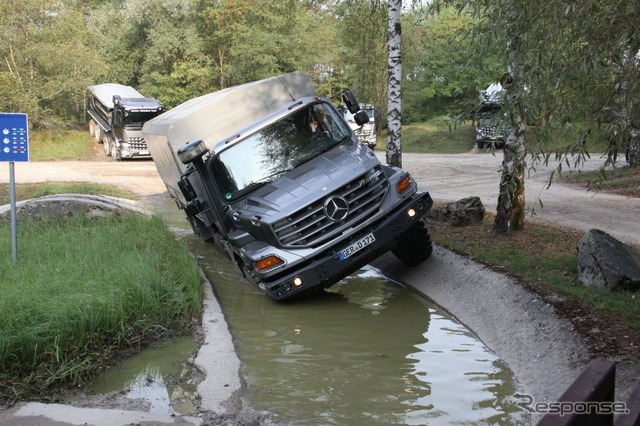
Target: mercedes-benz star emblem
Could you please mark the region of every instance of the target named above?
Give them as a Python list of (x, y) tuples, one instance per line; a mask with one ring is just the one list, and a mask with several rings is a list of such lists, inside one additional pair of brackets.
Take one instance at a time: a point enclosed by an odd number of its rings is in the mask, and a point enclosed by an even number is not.
[(343, 198), (338, 196), (334, 196), (327, 199), (324, 205), (324, 210), (327, 217), (331, 220), (335, 222), (341, 221), (345, 219), (349, 212), (349, 207), (348, 202)]

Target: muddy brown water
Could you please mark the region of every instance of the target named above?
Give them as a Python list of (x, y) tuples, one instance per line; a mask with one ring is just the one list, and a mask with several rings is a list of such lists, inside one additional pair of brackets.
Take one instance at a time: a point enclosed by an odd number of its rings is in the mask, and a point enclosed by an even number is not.
[[(167, 223), (187, 243), (211, 282), (229, 325), (247, 384), (242, 395), (243, 404), (257, 412), (264, 412), (274, 425), (312, 424), (345, 425), (378, 424), (430, 425), (447, 424), (529, 424), (528, 419), (516, 404), (517, 385), (510, 369), (469, 330), (444, 310), (400, 283), (390, 280), (374, 267), (366, 267), (322, 293), (290, 303), (274, 302), (242, 279), (230, 262), (211, 245), (202, 242), (187, 231), (188, 225), (172, 201), (156, 199), (149, 206), (164, 216)], [(192, 390), (179, 365), (193, 354), (192, 342), (179, 341), (143, 352), (129, 361), (131, 366), (113, 369), (96, 380), (93, 391), (109, 391), (118, 386), (140, 390), (131, 397), (152, 399), (152, 410), (189, 414), (188, 395)]]

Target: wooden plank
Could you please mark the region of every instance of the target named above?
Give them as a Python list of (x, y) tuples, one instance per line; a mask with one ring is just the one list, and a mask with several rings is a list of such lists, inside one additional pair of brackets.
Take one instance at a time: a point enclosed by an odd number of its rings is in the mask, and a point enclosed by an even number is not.
[(640, 426), (640, 380), (638, 380), (633, 387), (629, 395), (628, 399), (626, 403), (626, 407), (630, 412), (627, 414), (619, 414), (615, 419), (614, 426)]
[(536, 426), (613, 426), (613, 411), (602, 413), (587, 402), (604, 402), (613, 403), (615, 387), (615, 363), (602, 360), (593, 360), (575, 380), (563, 394), (556, 403), (551, 403), (547, 414), (542, 417)]

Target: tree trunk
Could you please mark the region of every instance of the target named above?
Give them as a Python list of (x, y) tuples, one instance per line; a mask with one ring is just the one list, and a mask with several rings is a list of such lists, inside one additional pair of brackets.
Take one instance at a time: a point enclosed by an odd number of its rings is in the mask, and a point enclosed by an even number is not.
[(640, 132), (634, 137), (632, 136), (629, 142), (627, 149), (626, 156), (630, 166), (633, 167), (640, 167)]
[(402, 73), (401, 48), (401, 28), (400, 19), (402, 4), (402, 0), (389, 0), (388, 19), (388, 107), (388, 133), (386, 153), (386, 163), (402, 168), (401, 131), (401, 77)]
[(505, 142), (496, 217), (494, 225), (494, 232), (501, 234), (524, 229), (525, 196), (524, 173), (526, 165), (526, 149), (524, 136), (525, 128), (523, 106), (524, 87), (523, 80), (523, 68), (518, 59), (518, 33), (516, 28), (510, 28), (508, 32), (507, 55), (510, 69), (510, 73), (503, 79), (502, 84), (505, 91), (504, 98), (507, 103), (512, 114), (512, 125), (514, 129)]
[(525, 201), (524, 197), (525, 193), (524, 180), (526, 149), (524, 142), (524, 125), (509, 136), (505, 144), (503, 158), (501, 173), (500, 189), (494, 226), (494, 233), (504, 234), (513, 231), (522, 230), (524, 227), (524, 211)]
[(631, 114), (629, 138), (626, 150), (626, 159), (631, 167), (640, 167), (640, 103), (631, 108)]

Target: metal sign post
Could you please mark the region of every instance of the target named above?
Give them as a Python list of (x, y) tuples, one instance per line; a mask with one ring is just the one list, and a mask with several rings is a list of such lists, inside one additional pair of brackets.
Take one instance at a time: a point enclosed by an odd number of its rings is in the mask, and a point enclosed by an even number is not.
[(18, 113), (0, 113), (0, 161), (9, 161), (10, 185), (11, 219), (12, 247), (12, 257), (14, 265), (17, 261), (17, 236), (16, 213), (15, 178), (14, 162), (17, 161), (29, 162), (28, 135), (28, 120), (26, 114)]

